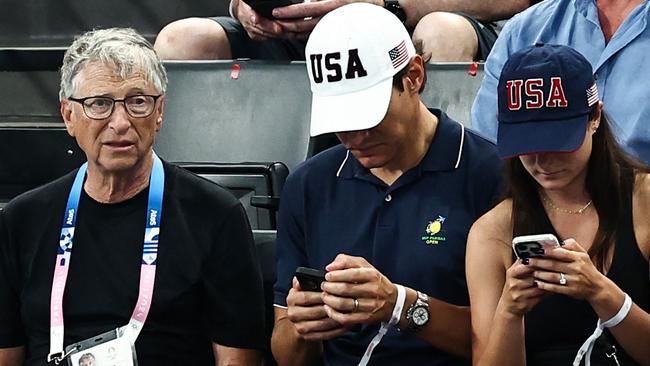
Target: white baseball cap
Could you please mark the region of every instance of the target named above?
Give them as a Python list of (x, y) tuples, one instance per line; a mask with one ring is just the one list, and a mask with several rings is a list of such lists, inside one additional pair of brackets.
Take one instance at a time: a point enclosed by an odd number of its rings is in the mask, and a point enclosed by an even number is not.
[(307, 43), (305, 53), (312, 94), (311, 123), (310, 135), (315, 136), (326, 133), (362, 130), (375, 127), (382, 121), (387, 112), (391, 97), (393, 76), (406, 66), (416, 52), (410, 36), (402, 23), (394, 14), (379, 6), (367, 3), (352, 3), (333, 10), (321, 19), (312, 32)]

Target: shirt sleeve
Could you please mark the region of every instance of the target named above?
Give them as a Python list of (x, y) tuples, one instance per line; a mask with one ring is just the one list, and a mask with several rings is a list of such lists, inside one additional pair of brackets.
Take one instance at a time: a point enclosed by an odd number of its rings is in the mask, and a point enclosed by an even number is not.
[(304, 209), (304, 184), (301, 180), (301, 175), (294, 174), (288, 178), (285, 184), (281, 198), (278, 221), (277, 250), (277, 263), (276, 267), (277, 277), (274, 289), (274, 305), (282, 307), (287, 307), (286, 298), (292, 286), (292, 282), (296, 268), (300, 266), (306, 266), (308, 262), (306, 252), (306, 243), (304, 225), (305, 216)]
[(471, 115), (472, 121), (472, 128), (488, 138), (496, 141), (498, 128), (497, 115), (497, 90), (500, 74), (503, 67), (513, 50), (513, 42), (518, 28), (518, 24), (521, 20), (519, 15), (515, 15), (506, 25), (495, 43), (486, 61), (484, 69), (484, 77), (472, 107)]
[(212, 341), (221, 345), (236, 348), (263, 349), (266, 345), (265, 337), (264, 300), (262, 276), (257, 258), (251, 229), (246, 215), (242, 205), (238, 203), (227, 212), (223, 221), (217, 225), (213, 249), (208, 260), (204, 282), (208, 298), (208, 318)]
[(5, 212), (0, 211), (0, 348), (7, 348), (21, 346), (25, 344), (25, 337), (24, 328), (21, 321), (20, 304), (20, 292), (18, 284), (16, 256), (14, 252), (10, 250), (10, 239)]

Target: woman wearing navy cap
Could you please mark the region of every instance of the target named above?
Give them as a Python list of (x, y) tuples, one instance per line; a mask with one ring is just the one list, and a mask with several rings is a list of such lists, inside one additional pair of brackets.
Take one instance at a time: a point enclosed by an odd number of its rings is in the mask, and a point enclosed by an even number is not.
[[(500, 156), (508, 161), (506, 169), (508, 187), (505, 199), (476, 222), (469, 233), (466, 264), (472, 316), (474, 365), (650, 365), (650, 222), (650, 170), (623, 152), (613, 137), (595, 86), (591, 65), (584, 57), (569, 47), (540, 44), (515, 53), (505, 65), (498, 86), (499, 127), (497, 144)], [(522, 236), (552, 234), (564, 245), (554, 247), (550, 241), (528, 239), (517, 245), (518, 254), (513, 253), (512, 239)]]

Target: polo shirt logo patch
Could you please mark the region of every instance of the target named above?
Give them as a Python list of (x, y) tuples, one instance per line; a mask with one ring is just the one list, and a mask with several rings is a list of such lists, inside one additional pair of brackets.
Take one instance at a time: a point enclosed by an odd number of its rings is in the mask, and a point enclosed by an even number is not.
[(441, 233), (443, 226), (444, 221), (445, 222), (446, 218), (442, 216), (438, 215), (438, 218), (433, 221), (429, 221), (425, 229), (426, 234), (420, 238), (425, 244), (430, 245), (436, 245), (442, 242), (446, 241), (446, 237)]

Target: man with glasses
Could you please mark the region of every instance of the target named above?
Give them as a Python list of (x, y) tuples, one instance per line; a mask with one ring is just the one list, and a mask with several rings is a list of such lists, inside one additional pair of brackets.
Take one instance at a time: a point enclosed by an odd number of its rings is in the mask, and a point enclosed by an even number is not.
[(162, 125), (167, 79), (164, 67), (148, 42), (132, 29), (109, 29), (89, 32), (78, 38), (66, 52), (61, 70), (61, 113), (67, 130), (87, 156), (87, 164), (60, 179), (15, 198), (0, 212), (0, 365), (42, 365), (62, 362), (76, 364), (86, 355), (92, 353), (97, 364), (140, 365), (216, 365), (234, 364), (257, 365), (261, 359), (256, 349), (264, 347), (264, 317), (261, 275), (256, 262), (251, 232), (244, 210), (236, 198), (216, 185), (160, 160), (152, 150), (155, 137)]

